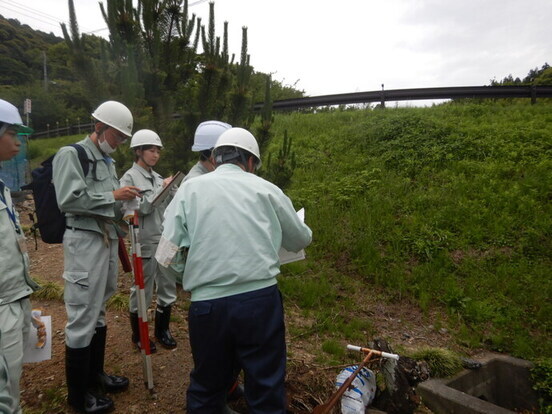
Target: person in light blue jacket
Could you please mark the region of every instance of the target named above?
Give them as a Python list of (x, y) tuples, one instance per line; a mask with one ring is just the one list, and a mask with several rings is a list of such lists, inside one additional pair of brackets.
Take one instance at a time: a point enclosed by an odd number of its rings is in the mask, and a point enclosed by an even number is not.
[[(175, 348), (177, 344), (169, 329), (171, 308), (176, 299), (176, 280), (169, 273), (161, 271), (154, 256), (162, 232), (163, 214), (167, 205), (173, 199), (170, 194), (157, 208), (152, 205), (153, 201), (172, 179), (172, 176), (165, 179), (153, 170), (160, 158), (161, 151), (163, 147), (161, 139), (157, 133), (148, 129), (142, 129), (133, 134), (130, 146), (135, 155), (135, 161), (130, 169), (125, 172), (120, 181), (122, 186), (132, 185), (140, 188), (143, 194), (136, 209), (139, 213), (140, 237), (141, 254), (143, 266), (145, 299), (146, 307), (151, 303), (154, 289), (154, 281), (157, 288), (157, 304), (155, 316), (155, 338), (167, 349)], [(141, 348), (139, 340), (139, 326), (137, 300), (137, 293), (134, 285), (131, 289), (129, 302), (130, 318), (132, 333), (132, 342)], [(151, 353), (156, 351), (155, 342), (150, 340)]]
[(236, 360), (245, 373), (245, 397), (251, 413), (286, 413), (284, 381), (286, 365), (285, 329), (282, 301), (276, 278), (280, 271), (279, 247), (296, 252), (311, 244), (312, 232), (297, 215), (291, 201), (277, 186), (253, 174), (261, 163), (257, 141), (251, 133), (241, 128), (230, 128), (219, 137), (213, 151), (213, 156), (217, 167), (215, 171), (189, 180), (182, 185), (165, 211), (164, 229), (156, 255), (161, 266), (168, 266), (178, 251), (187, 250), (186, 264), (182, 278), (183, 289), (191, 292), (191, 303), (188, 314), (189, 336), (194, 363), (187, 392), (187, 412), (191, 414), (221, 413), (224, 409), (226, 393), (234, 378), (233, 374)]
[(52, 171), (57, 201), (60, 211), (66, 213), (66, 228), (63, 239), (64, 257), (64, 299), (67, 315), (67, 323), (65, 329), (65, 351), (66, 375), (69, 405), (81, 413), (101, 413), (111, 411), (114, 406), (112, 399), (104, 394), (104, 390), (111, 393), (123, 391), (129, 386), (129, 379), (123, 376), (109, 375), (104, 372), (107, 331), (105, 314), (107, 300), (116, 292), (118, 272), (118, 237), (124, 234), (116, 223), (122, 218), (121, 205), (123, 200), (132, 200), (140, 196), (138, 187), (132, 186), (120, 187), (113, 159), (109, 156), (132, 135), (133, 118), (129, 109), (121, 103), (114, 101), (107, 101), (98, 106), (92, 115), (96, 121), (93, 132), (78, 144), (82, 146), (93, 163), (85, 176), (75, 148), (69, 146), (61, 148), (54, 158)]
[[(24, 346), (31, 322), (31, 306), (29, 297), (32, 292), (38, 289), (38, 285), (29, 277), (29, 260), (25, 243), (25, 236), (20, 224), (18, 214), (12, 201), (10, 191), (0, 178), (0, 338), (0, 407), (5, 407), (1, 412), (20, 413), (20, 396), (19, 386), (22, 369)], [(20, 143), (17, 137), (17, 132), (29, 132), (33, 130), (23, 125), (18, 109), (9, 102), (0, 99), (0, 161), (6, 161), (16, 156), (19, 151)]]

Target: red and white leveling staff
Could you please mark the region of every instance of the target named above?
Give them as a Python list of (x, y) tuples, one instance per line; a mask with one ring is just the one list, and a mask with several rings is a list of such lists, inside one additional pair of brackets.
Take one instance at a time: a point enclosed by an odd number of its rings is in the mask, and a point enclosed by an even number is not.
[(353, 381), (361, 370), (369, 361), (373, 356), (377, 356), (390, 359), (399, 360), (399, 355), (370, 349), (348, 344), (347, 349), (364, 353), (366, 356), (356, 369), (332, 396), (328, 402), (324, 404), (321, 404), (315, 407), (312, 412), (314, 414), (329, 414), (342, 396), (352, 383)]
[(153, 378), (151, 354), (148, 325), (147, 310), (148, 307), (145, 302), (145, 292), (140, 240), (139, 237), (139, 228), (138, 211), (134, 211), (134, 214), (129, 222), (129, 226), (132, 229), (131, 234), (132, 256), (133, 262), (133, 272), (135, 280), (135, 287), (137, 296), (137, 300), (139, 327), (140, 347), (143, 359), (144, 378), (147, 389), (153, 390)]

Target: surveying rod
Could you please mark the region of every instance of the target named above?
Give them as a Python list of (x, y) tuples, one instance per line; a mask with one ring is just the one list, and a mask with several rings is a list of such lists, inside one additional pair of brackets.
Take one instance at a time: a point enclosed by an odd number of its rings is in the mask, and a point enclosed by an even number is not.
[(151, 354), (148, 325), (147, 310), (148, 306), (145, 302), (145, 293), (143, 269), (141, 253), (141, 248), (139, 236), (139, 221), (138, 210), (135, 210), (131, 221), (129, 218), (129, 226), (131, 229), (131, 242), (132, 248), (133, 270), (137, 300), (140, 346), (143, 362), (143, 369), (145, 384), (150, 391), (153, 390), (153, 376)]

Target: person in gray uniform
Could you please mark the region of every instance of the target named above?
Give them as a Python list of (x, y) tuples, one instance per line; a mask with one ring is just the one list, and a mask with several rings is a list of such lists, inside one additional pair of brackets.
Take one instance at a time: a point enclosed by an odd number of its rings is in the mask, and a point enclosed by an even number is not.
[(194, 142), (191, 148), (193, 152), (199, 152), (199, 161), (193, 166), (185, 177), (183, 181), (184, 182), (192, 178), (214, 171), (215, 165), (211, 158), (211, 152), (219, 136), (226, 130), (231, 128), (231, 125), (220, 121), (212, 120), (200, 123), (195, 132), (194, 137)]
[[(153, 168), (159, 160), (162, 147), (162, 141), (157, 133), (148, 129), (141, 129), (134, 134), (131, 141), (130, 148), (134, 151), (135, 161), (132, 166), (122, 177), (120, 181), (122, 186), (129, 185), (135, 186), (141, 189), (143, 195), (138, 204), (140, 231), (140, 240), (144, 279), (146, 305), (151, 304), (154, 288), (154, 281), (157, 288), (157, 304), (155, 316), (155, 338), (166, 348), (171, 349), (178, 346), (169, 329), (171, 307), (176, 299), (176, 282), (175, 278), (161, 271), (154, 256), (162, 232), (163, 214), (172, 197), (168, 197), (157, 207), (153, 207), (152, 202), (156, 197), (170, 181), (172, 177), (164, 179)], [(137, 299), (137, 293), (134, 285), (131, 290), (129, 305), (132, 334), (132, 341), (140, 350)], [(155, 343), (150, 340), (150, 346), (151, 352), (155, 352)]]
[(108, 101), (101, 104), (91, 115), (95, 120), (94, 131), (78, 144), (84, 148), (91, 163), (89, 173), (85, 176), (75, 148), (70, 146), (60, 148), (53, 161), (53, 178), (58, 206), (66, 215), (66, 230), (63, 237), (64, 259), (64, 299), (67, 315), (65, 334), (66, 353), (65, 357), (68, 394), (68, 404), (80, 412), (91, 413), (102, 413), (114, 409), (113, 401), (102, 392), (117, 392), (126, 389), (129, 383), (128, 378), (104, 373), (104, 362), (107, 330), (105, 314), (107, 300), (116, 292), (118, 271), (118, 237), (124, 234), (116, 224), (120, 217), (121, 201), (135, 199), (139, 194), (139, 188), (132, 186), (120, 187), (111, 153), (120, 145), (126, 142), (132, 133), (133, 118), (129, 109), (117, 101)]
[[(29, 276), (29, 260), (25, 244), (25, 236), (19, 221), (19, 217), (11, 198), (10, 190), (0, 178), (0, 338), (0, 412), (13, 413), (21, 413), (19, 384), (22, 371), (24, 344), (31, 322), (31, 306), (29, 297), (32, 292), (38, 289), (38, 285)], [(21, 144), (17, 137), (17, 132), (29, 132), (33, 130), (23, 125), (18, 109), (9, 102), (0, 99), (0, 161), (5, 161), (17, 156)]]

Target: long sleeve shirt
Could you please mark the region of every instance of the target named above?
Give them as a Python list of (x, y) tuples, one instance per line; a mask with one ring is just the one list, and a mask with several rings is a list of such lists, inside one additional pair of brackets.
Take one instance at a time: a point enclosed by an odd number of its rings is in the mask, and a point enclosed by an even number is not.
[(209, 170), (198, 161), (189, 171), (187, 175), (184, 177), (183, 182), (185, 182), (189, 180), (190, 179), (209, 173)]
[(171, 196), (167, 197), (159, 207), (155, 207), (151, 204), (155, 198), (163, 189), (163, 177), (154, 171), (148, 171), (136, 163), (121, 177), (120, 182), (121, 186), (135, 186), (145, 191), (140, 199), (139, 214), (140, 233), (141, 251), (142, 257), (150, 257), (154, 255), (156, 246), (158, 243), (162, 233), (163, 215), (166, 207), (172, 198)]
[(111, 239), (118, 238), (115, 226), (104, 222), (121, 218), (120, 208), (122, 204), (114, 199), (113, 191), (120, 187), (113, 159), (100, 151), (89, 137), (77, 143), (84, 147), (89, 158), (95, 161), (95, 165), (90, 163), (88, 173), (85, 178), (76, 148), (70, 147), (62, 147), (55, 156), (53, 162), (53, 181), (56, 192), (57, 203), (61, 211), (66, 213), (66, 222), (68, 226), (86, 230), (90, 230), (105, 234)]
[(275, 185), (232, 164), (224, 164), (212, 172), (185, 182), (179, 189), (175, 197), (166, 210), (162, 241), (178, 249), (189, 248), (183, 278), (183, 287), (192, 293), (191, 301), (213, 299), (248, 292), (276, 284), (280, 266), (278, 253), (281, 246), (291, 251), (298, 251), (310, 244), (312, 236), (311, 229), (299, 219), (289, 198)]
[(2, 180), (0, 180), (0, 279), (0, 305), (11, 303), (29, 295), (40, 287), (30, 278), (29, 271), (29, 258), (27, 252), (20, 247), (24, 244), (20, 244), (24, 238), (20, 224), (18, 214), (12, 201), (9, 188), (7, 188)]

